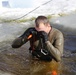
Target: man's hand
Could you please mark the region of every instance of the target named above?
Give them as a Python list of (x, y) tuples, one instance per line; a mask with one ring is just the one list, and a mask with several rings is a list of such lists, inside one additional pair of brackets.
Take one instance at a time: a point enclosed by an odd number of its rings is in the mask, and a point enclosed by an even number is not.
[(22, 37), (26, 37), (27, 35), (27, 38), (30, 34), (34, 35), (32, 34), (36, 34), (36, 32), (37, 32), (35, 28), (30, 28), (26, 30), (21, 36)]
[(39, 31), (38, 33), (41, 38), (43, 38), (43, 39), (44, 44), (47, 40), (48, 42), (48, 34), (47, 33), (43, 31)]

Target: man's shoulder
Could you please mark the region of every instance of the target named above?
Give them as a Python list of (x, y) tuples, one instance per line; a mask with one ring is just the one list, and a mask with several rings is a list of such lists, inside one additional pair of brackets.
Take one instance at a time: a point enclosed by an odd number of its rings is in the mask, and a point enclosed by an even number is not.
[(56, 37), (61, 37), (59, 36), (63, 37), (63, 33), (58, 29), (56, 28), (52, 28), (52, 30), (54, 33)]
[(58, 33), (62, 34), (62, 33), (59, 29), (55, 28), (52, 27), (52, 29), (57, 35)]

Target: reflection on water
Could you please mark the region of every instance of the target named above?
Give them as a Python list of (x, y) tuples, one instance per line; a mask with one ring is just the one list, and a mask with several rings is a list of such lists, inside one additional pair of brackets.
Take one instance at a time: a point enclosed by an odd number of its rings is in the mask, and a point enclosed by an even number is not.
[[(20, 31), (18, 31), (20, 30), (16, 31), (15, 32), (16, 28), (17, 27), (17, 29), (20, 28), (20, 27), (17, 26), (15, 28), (13, 25), (12, 28), (12, 30), (11, 29), (9, 30), (10, 32), (9, 31), (8, 33), (8, 29), (4, 29), (6, 30), (6, 33), (2, 33), (2, 34), (0, 32), (0, 36), (1, 35), (10, 33), (9, 34), (12, 39), (8, 38), (8, 40), (6, 37), (6, 40), (0, 43), (0, 75), (76, 75), (76, 47), (75, 49), (76, 45), (75, 43), (76, 41), (76, 36), (74, 35), (64, 35), (65, 39), (64, 51), (64, 55), (61, 62), (58, 63), (54, 61), (50, 62), (46, 62), (37, 60), (32, 58), (30, 53), (29, 52), (28, 47), (29, 49), (29, 42), (22, 46), (21, 48), (15, 49), (12, 48), (11, 45), (14, 38), (13, 35), (16, 36), (20, 35), (22, 32), (23, 32), (21, 29), (21, 32), (21, 33), (19, 33)], [(9, 27), (7, 23), (7, 25), (4, 24), (5, 28), (10, 28), (11, 28), (11, 27), (10, 25)], [(3, 29), (1, 30), (0, 31), (4, 32)], [(21, 28), (22, 29), (24, 29), (24, 27)], [(13, 31), (12, 33), (11, 31)]]

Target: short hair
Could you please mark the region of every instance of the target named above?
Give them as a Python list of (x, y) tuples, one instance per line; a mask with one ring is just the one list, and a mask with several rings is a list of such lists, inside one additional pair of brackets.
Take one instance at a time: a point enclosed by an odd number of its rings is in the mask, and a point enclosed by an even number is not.
[(49, 23), (49, 19), (48, 21), (47, 17), (43, 16), (39, 16), (35, 19), (35, 23), (38, 28), (40, 23), (47, 24)]

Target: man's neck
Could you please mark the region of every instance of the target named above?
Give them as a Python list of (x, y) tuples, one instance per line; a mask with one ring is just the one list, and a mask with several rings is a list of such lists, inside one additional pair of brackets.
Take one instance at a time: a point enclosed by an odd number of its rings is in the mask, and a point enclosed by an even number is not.
[(50, 26), (47, 31), (48, 34), (52, 29), (52, 27)]

